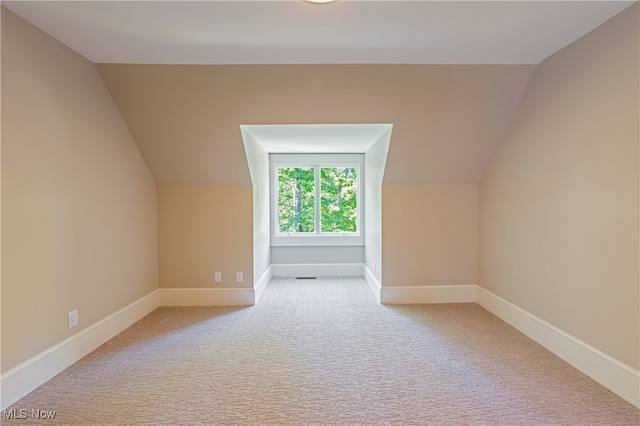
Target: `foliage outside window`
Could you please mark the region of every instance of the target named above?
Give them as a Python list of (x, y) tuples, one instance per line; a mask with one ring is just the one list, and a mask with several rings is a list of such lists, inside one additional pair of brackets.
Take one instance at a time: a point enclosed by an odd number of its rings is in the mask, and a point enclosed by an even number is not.
[(278, 183), (278, 230), (280, 233), (301, 232), (315, 232), (315, 172), (314, 168), (306, 167), (278, 167), (277, 171)]
[(344, 165), (342, 166), (304, 166), (300, 167), (288, 166), (280, 166), (276, 167), (277, 183), (277, 233), (282, 234), (352, 234), (358, 233), (358, 166)]

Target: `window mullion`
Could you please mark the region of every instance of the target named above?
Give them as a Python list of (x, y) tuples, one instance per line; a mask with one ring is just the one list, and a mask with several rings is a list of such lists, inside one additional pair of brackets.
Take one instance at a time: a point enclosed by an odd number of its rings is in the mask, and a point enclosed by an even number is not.
[(315, 233), (320, 235), (321, 231), (320, 206), (321, 202), (320, 201), (320, 193), (321, 195), (320, 186), (320, 167), (315, 165), (314, 170), (314, 195), (315, 217)]

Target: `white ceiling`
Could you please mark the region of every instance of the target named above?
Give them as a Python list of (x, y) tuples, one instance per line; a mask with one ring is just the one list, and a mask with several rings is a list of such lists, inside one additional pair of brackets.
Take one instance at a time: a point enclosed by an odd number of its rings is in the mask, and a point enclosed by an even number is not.
[(297, 0), (281, 1), (236, 1), (3, 1), (2, 5), (96, 63), (215, 64), (375, 64), (536, 64), (582, 36), (634, 3), (630, 1), (389, 1), (343, 0), (332, 4), (316, 5)]

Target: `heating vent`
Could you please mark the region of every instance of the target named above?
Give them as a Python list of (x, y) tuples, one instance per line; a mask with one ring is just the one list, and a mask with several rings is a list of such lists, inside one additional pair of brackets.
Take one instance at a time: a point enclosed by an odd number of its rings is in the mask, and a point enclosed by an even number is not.
[(296, 280), (310, 280), (315, 279), (318, 277), (295, 277)]

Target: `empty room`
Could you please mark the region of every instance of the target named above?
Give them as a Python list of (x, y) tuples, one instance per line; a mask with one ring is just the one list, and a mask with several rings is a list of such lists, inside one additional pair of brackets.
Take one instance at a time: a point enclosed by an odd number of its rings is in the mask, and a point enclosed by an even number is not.
[(640, 7), (637, 1), (236, 1), (2, 1), (1, 11), (0, 424), (235, 425), (455, 424), (460, 425), (640, 424)]

